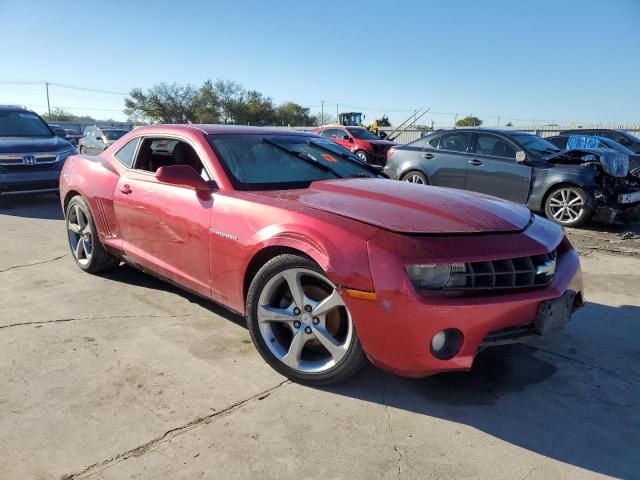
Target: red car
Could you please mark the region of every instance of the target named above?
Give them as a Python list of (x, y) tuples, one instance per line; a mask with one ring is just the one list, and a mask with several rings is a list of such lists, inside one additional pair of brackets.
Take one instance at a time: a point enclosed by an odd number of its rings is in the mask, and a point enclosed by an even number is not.
[(381, 139), (363, 127), (345, 127), (338, 125), (329, 125), (314, 130), (314, 133), (330, 139), (356, 155), (362, 160), (371, 164), (384, 166), (386, 163), (387, 151), (397, 143)]
[(352, 376), (369, 358), (373, 364), (400, 375), (418, 377), (445, 371), (470, 369), (478, 349), (557, 329), (567, 322), (573, 310), (583, 304), (579, 258), (559, 226), (532, 214), (524, 207), (486, 195), (377, 178), (377, 171), (325, 138), (306, 133), (245, 127), (192, 125), (142, 127), (127, 134), (97, 156), (74, 155), (66, 161), (59, 184), (70, 246), (76, 263), (85, 272), (95, 273), (111, 269), (123, 261), (246, 316), (253, 342), (266, 361), (283, 375), (301, 382), (322, 384)]

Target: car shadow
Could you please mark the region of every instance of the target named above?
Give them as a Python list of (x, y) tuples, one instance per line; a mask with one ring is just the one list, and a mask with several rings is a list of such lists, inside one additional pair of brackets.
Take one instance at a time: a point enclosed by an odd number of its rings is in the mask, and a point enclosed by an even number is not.
[(56, 195), (46, 195), (22, 195), (0, 196), (0, 215), (4, 215), (28, 218), (56, 220), (63, 220), (64, 218), (60, 202), (60, 198)]
[[(589, 304), (576, 314), (567, 331), (555, 335), (551, 342), (511, 345), (491, 348), (479, 353), (471, 371), (441, 374), (421, 379), (409, 379), (395, 376), (368, 366), (358, 376), (338, 385), (320, 388), (332, 393), (382, 405), (390, 408), (470, 426), (501, 440), (549, 458), (595, 472), (621, 478), (636, 477), (640, 469), (640, 456), (637, 451), (640, 440), (640, 417), (638, 413), (640, 390), (640, 376), (628, 375), (627, 365), (631, 362), (637, 364), (640, 354), (635, 340), (640, 332), (640, 306), (610, 307), (598, 304)], [(603, 336), (612, 325), (603, 319), (617, 319), (617, 327), (631, 337), (611, 358), (602, 352), (612, 347)], [(580, 321), (587, 318), (594, 319), (581, 326)], [(592, 355), (601, 363), (590, 363)], [(612, 344), (621, 341), (612, 337)], [(457, 426), (451, 425), (453, 435)]]
[[(337, 385), (310, 388), (385, 406), (403, 412), (452, 422), (451, 434), (459, 433), (455, 424), (470, 426), (500, 440), (558, 461), (601, 474), (624, 478), (635, 477), (640, 469), (637, 447), (640, 443), (640, 417), (637, 413), (640, 402), (640, 353), (635, 339), (640, 338), (640, 307), (629, 305), (615, 307), (589, 302), (584, 308), (578, 311), (565, 331), (527, 344), (494, 347), (478, 353), (471, 371), (441, 374), (421, 379), (408, 379), (389, 374), (369, 365), (354, 377)], [(125, 265), (102, 276), (111, 280), (173, 293), (246, 329), (244, 318), (214, 303)], [(411, 421), (419, 428), (418, 419)]]
[(113, 270), (100, 274), (103, 278), (122, 283), (171, 293), (179, 296), (185, 299), (191, 303), (195, 304), (240, 326), (246, 329), (247, 327), (244, 317), (227, 309), (219, 304), (173, 285), (128, 265), (124, 264)]

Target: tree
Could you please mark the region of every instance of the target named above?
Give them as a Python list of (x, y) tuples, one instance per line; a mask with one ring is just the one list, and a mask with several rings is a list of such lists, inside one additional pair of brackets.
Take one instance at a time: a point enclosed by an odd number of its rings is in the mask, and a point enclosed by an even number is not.
[(242, 124), (257, 125), (262, 126), (272, 124), (276, 121), (276, 110), (270, 97), (266, 97), (256, 90), (246, 91), (236, 114), (235, 123)]
[(314, 122), (309, 114), (309, 109), (293, 102), (286, 102), (278, 107), (276, 112), (277, 116), (277, 122), (283, 125), (302, 126), (311, 126)]
[(245, 93), (244, 89), (239, 83), (229, 80), (216, 80), (213, 85), (214, 91), (219, 103), (219, 112), (222, 122), (226, 124), (231, 123), (235, 123), (235, 119), (238, 115), (243, 103), (243, 97)]
[(196, 113), (200, 104), (200, 92), (190, 85), (182, 85), (161, 83), (149, 89), (145, 92), (139, 88), (133, 89), (125, 100), (125, 107), (124, 112), (130, 117), (141, 117), (152, 121), (164, 123), (185, 123), (196, 119)]
[(320, 126), (335, 123), (337, 123), (337, 118), (326, 112), (322, 116), (322, 112), (318, 112), (310, 117), (311, 125), (314, 126)]
[(42, 117), (45, 121), (49, 122), (56, 121), (95, 121), (92, 117), (88, 116), (80, 116), (76, 115), (61, 107), (55, 107), (51, 109), (51, 114), (47, 113), (43, 114)]
[(219, 100), (216, 88), (211, 80), (207, 80), (200, 88), (199, 93), (200, 96), (199, 103), (196, 113), (198, 123), (220, 123), (220, 100)]
[(382, 114), (384, 115), (377, 121), (379, 127), (391, 127), (391, 124), (386, 114)]
[(482, 125), (483, 121), (478, 118), (473, 116), (468, 116), (461, 119), (456, 122), (456, 126), (460, 127), (473, 126), (478, 126)]

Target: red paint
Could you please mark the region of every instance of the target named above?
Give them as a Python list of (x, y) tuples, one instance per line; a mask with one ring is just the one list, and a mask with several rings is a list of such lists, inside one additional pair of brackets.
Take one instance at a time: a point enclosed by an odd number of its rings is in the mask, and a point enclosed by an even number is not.
[(319, 134), (323, 131), (328, 129), (340, 131), (340, 135), (333, 137), (327, 137), (334, 142), (353, 153), (360, 151), (366, 152), (373, 163), (384, 164), (386, 161), (389, 149), (397, 143), (381, 139), (361, 139), (354, 135), (352, 131), (355, 127), (346, 127), (338, 125), (328, 125), (313, 130), (314, 133)]
[[(491, 197), (465, 192), (384, 180), (352, 179), (317, 182), (306, 189), (256, 192), (235, 191), (205, 138), (208, 133), (283, 134), (281, 130), (244, 127), (181, 125), (144, 127), (130, 132), (98, 157), (73, 156), (66, 161), (60, 184), (63, 202), (71, 191), (81, 193), (89, 203), (101, 240), (112, 252), (125, 255), (127, 260), (243, 314), (245, 277), (250, 261), (265, 248), (284, 247), (306, 253), (322, 267), (333, 282), (341, 287), (376, 293), (375, 301), (344, 296), (366, 353), (376, 365), (402, 375), (421, 376), (447, 370), (469, 369), (483, 336), (495, 329), (531, 322), (541, 301), (557, 297), (569, 288), (582, 293), (582, 282), (578, 257), (559, 227), (538, 217), (531, 225), (528, 209)], [(561, 245), (556, 275), (551, 286), (543, 289), (479, 297), (425, 297), (415, 292), (403, 268), (408, 263), (464, 262), (531, 255), (550, 251)], [(197, 179), (178, 171), (170, 184), (151, 173), (125, 169), (112, 155), (132, 137), (155, 133), (175, 136), (190, 144), (208, 166), (219, 189), (206, 192), (195, 190)], [(451, 360), (441, 362), (429, 353), (429, 342), (434, 333), (444, 328), (458, 328), (465, 335), (461, 352)]]

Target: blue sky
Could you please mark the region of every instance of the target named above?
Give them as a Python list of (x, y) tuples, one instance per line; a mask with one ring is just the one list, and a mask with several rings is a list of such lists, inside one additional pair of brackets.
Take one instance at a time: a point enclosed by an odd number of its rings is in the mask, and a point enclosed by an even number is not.
[[(160, 81), (199, 84), (209, 78), (228, 78), (272, 97), (277, 102), (292, 100), (319, 112), (321, 99), (334, 115), (336, 109), (364, 111), (368, 120), (385, 112), (397, 122), (418, 106), (430, 106), (433, 112), (424, 116), (424, 121), (450, 125), (454, 113), (478, 115), (488, 125), (510, 121), (516, 124), (547, 123), (640, 123), (640, 0), (582, 1), (410, 1), (196, 1), (28, 1), (0, 0), (0, 21), (3, 26), (3, 51), (0, 72), (0, 103), (23, 103), (40, 112), (47, 111), (43, 86), (1, 83), (12, 81), (44, 81), (118, 92), (148, 87)], [(54, 86), (50, 89), (52, 106), (73, 107), (74, 113), (122, 119), (123, 96), (71, 90)]]

